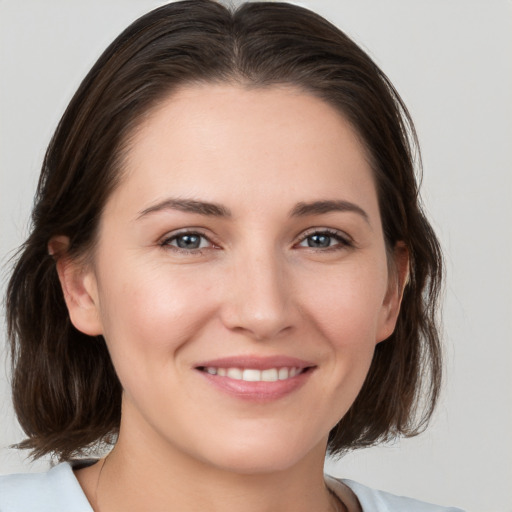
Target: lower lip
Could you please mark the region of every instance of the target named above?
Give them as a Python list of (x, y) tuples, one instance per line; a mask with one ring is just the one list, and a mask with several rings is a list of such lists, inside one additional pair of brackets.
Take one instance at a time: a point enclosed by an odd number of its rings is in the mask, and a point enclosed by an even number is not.
[(259, 402), (263, 402), (277, 400), (286, 396), (297, 390), (303, 386), (313, 372), (313, 368), (309, 368), (308, 370), (293, 377), (285, 380), (279, 380), (271, 382), (266, 382), (262, 381), (254, 382), (234, 379), (210, 374), (201, 370), (197, 370), (207, 381), (218, 389), (228, 394), (244, 400)]

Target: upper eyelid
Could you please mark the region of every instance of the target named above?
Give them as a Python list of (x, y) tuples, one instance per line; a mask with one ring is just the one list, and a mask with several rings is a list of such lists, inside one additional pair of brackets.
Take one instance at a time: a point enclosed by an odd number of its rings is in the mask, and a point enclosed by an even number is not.
[(206, 234), (205, 230), (202, 229), (204, 228), (194, 227), (187, 228), (183, 228), (165, 233), (160, 239), (163, 240), (175, 238), (181, 236), (179, 235), (195, 234), (203, 236), (209, 239), (210, 235)]

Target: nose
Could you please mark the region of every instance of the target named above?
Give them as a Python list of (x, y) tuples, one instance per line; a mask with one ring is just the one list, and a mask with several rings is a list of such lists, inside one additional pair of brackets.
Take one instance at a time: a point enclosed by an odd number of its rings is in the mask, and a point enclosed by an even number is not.
[(264, 252), (260, 251), (259, 255), (242, 256), (233, 264), (227, 280), (224, 284), (225, 288), (225, 298), (221, 311), (222, 322), (228, 329), (242, 333), (256, 340), (262, 340), (274, 338), (292, 329), (297, 320), (298, 316), (293, 300), (293, 283), (285, 264), (271, 251)]

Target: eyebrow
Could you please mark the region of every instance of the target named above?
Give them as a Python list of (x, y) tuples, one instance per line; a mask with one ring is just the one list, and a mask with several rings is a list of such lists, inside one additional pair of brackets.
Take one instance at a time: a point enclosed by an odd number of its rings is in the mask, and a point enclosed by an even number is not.
[[(190, 199), (170, 198), (147, 208), (141, 211), (136, 219), (139, 219), (153, 213), (165, 210), (175, 210), (207, 216), (227, 218), (233, 217), (231, 211), (226, 207), (221, 204)], [(300, 202), (296, 204), (290, 213), (290, 217), (301, 217), (324, 214), (332, 212), (350, 212), (358, 214), (369, 224), (369, 216), (362, 208), (351, 202), (343, 200), (320, 200), (322, 201)]]
[(351, 202), (343, 200), (321, 200), (323, 201), (304, 202), (300, 202), (293, 208), (290, 216), (295, 217), (300, 217), (312, 215), (319, 215), (332, 212), (350, 212), (355, 213), (363, 217), (366, 222), (369, 223), (369, 217), (365, 210)]
[(185, 212), (194, 213), (206, 216), (223, 217), (231, 217), (232, 215), (230, 210), (224, 206), (219, 204), (189, 199), (169, 198), (155, 205), (141, 211), (137, 217), (138, 219), (152, 213), (164, 210), (177, 210)]

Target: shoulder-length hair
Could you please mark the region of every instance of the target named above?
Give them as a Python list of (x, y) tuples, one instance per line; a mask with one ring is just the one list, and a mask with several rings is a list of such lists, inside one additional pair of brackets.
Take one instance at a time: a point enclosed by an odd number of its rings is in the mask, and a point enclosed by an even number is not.
[(83, 257), (93, 246), (102, 209), (121, 176), (123, 156), (133, 132), (144, 115), (177, 88), (192, 83), (231, 83), (246, 87), (268, 87), (280, 84), (292, 85), (327, 102), (349, 121), (361, 139), (370, 157), (375, 178), (385, 239), (389, 251), (400, 241), (406, 245), (410, 258), (410, 274), (394, 334), (377, 345), (371, 367), (362, 389), (351, 408), (330, 433), (328, 450), (337, 453), (420, 432), (428, 422), (440, 391), (441, 359), (436, 313), (442, 274), (442, 260), (438, 242), (420, 207), (415, 169), (420, 164), (415, 129), (406, 108), (390, 81), (364, 51), (346, 35), (319, 15), (292, 4), (253, 2), (231, 10), (212, 0), (188, 0), (163, 6), (136, 20), (106, 49), (81, 84), (62, 117), (46, 153), (36, 195), (30, 236), (21, 248), (7, 291), (7, 316), (13, 368), (12, 386), (15, 411), (27, 437), (19, 446), (30, 449), (35, 457), (50, 453), (65, 461), (99, 442), (113, 441), (119, 428), (122, 390), (102, 336), (90, 337), (73, 328), (57, 275), (55, 258), (48, 254), (48, 241), (59, 234), (70, 238), (69, 257)]

